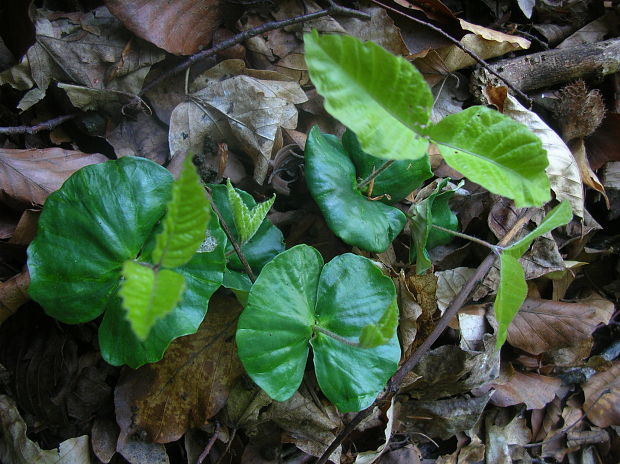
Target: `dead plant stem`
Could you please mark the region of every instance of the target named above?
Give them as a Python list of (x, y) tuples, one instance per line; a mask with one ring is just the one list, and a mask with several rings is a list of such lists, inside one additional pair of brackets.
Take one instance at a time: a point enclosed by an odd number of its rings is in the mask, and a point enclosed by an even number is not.
[(4, 127), (0, 127), (0, 134), (14, 135), (15, 134), (35, 134), (44, 130), (50, 130), (76, 117), (78, 114), (69, 114), (56, 117), (40, 123), (31, 126), (21, 125), (23, 126)]

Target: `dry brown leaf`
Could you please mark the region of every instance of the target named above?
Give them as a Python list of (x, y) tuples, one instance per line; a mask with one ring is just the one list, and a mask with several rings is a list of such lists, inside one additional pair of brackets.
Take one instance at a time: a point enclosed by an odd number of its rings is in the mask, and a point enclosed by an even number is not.
[(603, 372), (596, 374), (589, 379), (583, 387), (585, 398), (583, 409), (590, 421), (600, 427), (607, 427), (613, 425), (620, 426), (620, 361), (615, 361), (609, 369)]
[(132, 156), (144, 157), (153, 160), (159, 164), (163, 164), (169, 159), (168, 142), (168, 130), (155, 120), (153, 116), (141, 112), (132, 120), (124, 118), (106, 137), (107, 141), (113, 146), (117, 157)]
[(583, 138), (579, 138), (569, 142), (568, 145), (578, 165), (582, 181), (585, 185), (601, 193), (606, 203), (607, 209), (610, 209), (610, 203), (604, 187), (592, 169), (587, 159), (585, 143)]
[(520, 451), (518, 445), (523, 445), (529, 443), (532, 432), (528, 429), (526, 418), (518, 414), (510, 420), (506, 418), (509, 410), (501, 409), (495, 409), (485, 416), (485, 426), (486, 434), (485, 441), (486, 449), (485, 464), (508, 464), (513, 463), (512, 454)]
[(549, 350), (573, 345), (578, 340), (588, 339), (599, 323), (607, 323), (609, 319), (601, 315), (595, 307), (587, 304), (559, 302), (555, 301), (527, 298), (524, 302), (508, 329), (508, 341), (511, 345), (533, 354), (540, 354)]
[(99, 153), (89, 154), (57, 148), (47, 148), (45, 149), (0, 149), (0, 201), (24, 208), (35, 204), (42, 205), (49, 194), (58, 189), (73, 172), (87, 165), (103, 162), (109, 159)]
[(437, 306), (441, 312), (443, 314), (454, 298), (462, 288), (469, 278), (471, 278), (475, 272), (475, 268), (458, 267), (458, 268), (437, 272), (434, 273), (437, 279), (436, 292), (436, 298)]
[(178, 440), (188, 428), (202, 426), (224, 406), (230, 390), (243, 371), (234, 346), (234, 322), (242, 309), (234, 297), (216, 296), (210, 300), (208, 313), (198, 332), (175, 340), (170, 346), (161, 361), (127, 372), (119, 381), (115, 393), (116, 417), (122, 432), (119, 441), (137, 432), (147, 437), (150, 442), (165, 443)]
[(495, 391), (491, 401), (495, 405), (502, 407), (512, 406), (523, 402), (528, 410), (535, 409), (541, 409), (551, 402), (559, 392), (562, 387), (562, 381), (558, 378), (545, 376), (528, 372), (522, 372), (515, 370), (511, 364), (509, 364), (501, 369), (500, 377), (490, 385)]
[(137, 437), (128, 437), (121, 442), (121, 440), (117, 445), (117, 452), (121, 454), (130, 464), (150, 464), (154, 463), (161, 464), (169, 464), (170, 462), (164, 445), (159, 443), (154, 443), (142, 441)]
[(15, 313), (23, 304), (30, 300), (30, 298), (27, 292), (30, 281), (29, 272), (26, 270), (4, 282), (0, 282), (0, 325), (9, 317)]
[(223, 11), (220, 0), (176, 0), (172, 3), (168, 0), (134, 0), (129, 2), (122, 0), (106, 0), (105, 4), (116, 17), (131, 31), (138, 36), (173, 54), (190, 55), (206, 47), (210, 43), (216, 28), (221, 24)]
[(609, 220), (613, 220), (620, 216), (620, 162), (615, 161), (613, 162), (608, 162), (605, 167), (603, 173), (604, 185), (609, 194), (610, 202)]
[(618, 142), (618, 135), (620, 132), (620, 113), (614, 113), (608, 112), (602, 123), (594, 133), (590, 137), (586, 138), (586, 144), (588, 159), (593, 170), (597, 170), (604, 166), (608, 161), (620, 161), (620, 148)]
[(116, 452), (116, 447), (119, 431), (117, 424), (112, 418), (97, 418), (94, 422), (91, 431), (91, 445), (93, 452), (99, 460), (106, 464), (109, 463)]
[(23, 212), (10, 240), (9, 243), (17, 245), (27, 246), (34, 238), (36, 234), (38, 223), (38, 221), (41, 210), (37, 209), (28, 209)]

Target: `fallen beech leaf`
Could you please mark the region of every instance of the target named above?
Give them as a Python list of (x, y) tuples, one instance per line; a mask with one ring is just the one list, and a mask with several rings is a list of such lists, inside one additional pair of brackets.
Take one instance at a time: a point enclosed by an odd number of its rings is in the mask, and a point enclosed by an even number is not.
[(615, 361), (609, 369), (603, 372), (596, 374), (589, 379), (583, 387), (585, 398), (583, 409), (591, 422), (600, 427), (607, 427), (611, 425), (620, 426), (620, 361)]
[(29, 439), (26, 434), (26, 424), (20, 415), (15, 402), (9, 397), (5, 395), (0, 395), (0, 461), (7, 464), (91, 464), (88, 435), (69, 439), (60, 443), (57, 449), (43, 450), (34, 442)]
[(603, 173), (604, 185), (609, 194), (610, 202), (609, 220), (613, 220), (620, 216), (620, 162), (614, 161), (606, 164)]
[(620, 161), (620, 150), (617, 138), (620, 131), (620, 113), (607, 113), (602, 123), (595, 132), (591, 136), (586, 138), (586, 145), (589, 162), (593, 170), (597, 170), (604, 166), (608, 161)]
[(135, 120), (123, 119), (115, 129), (105, 136), (107, 140), (113, 147), (118, 158), (125, 156), (137, 156), (150, 159), (160, 164), (164, 164), (169, 158), (168, 143), (168, 132), (154, 117), (143, 112), (139, 112)]
[(164, 445), (158, 443), (144, 442), (135, 437), (127, 437), (127, 439), (117, 444), (117, 451), (131, 464), (150, 464), (154, 463), (161, 464), (169, 464), (170, 462)]
[(442, 314), (447, 308), (458, 293), (462, 288), (469, 278), (473, 276), (476, 270), (474, 268), (460, 267), (448, 270), (436, 272), (433, 274), (437, 277), (436, 298), (437, 306)]
[(41, 210), (39, 209), (26, 209), (23, 213), (8, 243), (25, 246), (28, 246), (35, 236), (37, 231), (38, 221)]
[(541, 409), (551, 402), (559, 392), (562, 387), (562, 381), (558, 378), (545, 376), (528, 372), (521, 372), (514, 369), (510, 363), (504, 368), (502, 368), (499, 378), (489, 386), (495, 390), (491, 402), (497, 406), (503, 407), (512, 406), (523, 402), (528, 410), (535, 409)]
[(116, 452), (117, 439), (119, 434), (118, 426), (114, 420), (110, 418), (96, 418), (91, 429), (91, 445), (93, 452), (99, 460), (106, 464), (109, 463)]
[(611, 208), (610, 203), (603, 185), (593, 171), (587, 159), (585, 143), (583, 138), (579, 138), (569, 142), (568, 145), (578, 165), (582, 181), (585, 185), (601, 193), (605, 200), (608, 211)]
[(208, 313), (198, 332), (173, 341), (161, 361), (128, 372), (120, 379), (115, 392), (116, 417), (122, 432), (119, 441), (138, 432), (147, 436), (149, 441), (157, 443), (167, 443), (179, 439), (189, 428), (202, 426), (222, 408), (234, 383), (243, 372), (234, 344), (234, 322), (242, 309), (234, 298), (221, 296), (210, 300)]
[(107, 157), (98, 153), (90, 154), (58, 148), (47, 148), (45, 149), (0, 149), (0, 201), (16, 204), (20, 207), (29, 207), (35, 204), (42, 205), (49, 194), (58, 189), (72, 173), (84, 166), (107, 161)]
[(573, 303), (527, 298), (524, 302), (508, 329), (508, 341), (511, 345), (533, 354), (540, 354), (549, 350), (573, 345), (578, 340), (588, 339), (599, 323), (607, 323), (611, 314), (607, 317), (603, 315), (594, 307), (588, 304)]
[(30, 300), (30, 298), (27, 291), (30, 280), (28, 271), (24, 271), (4, 282), (0, 282), (0, 325), (9, 317), (15, 313), (23, 304)]
[(511, 457), (512, 452), (516, 451), (517, 445), (523, 445), (529, 443), (531, 434), (530, 430), (528, 429), (526, 419), (522, 415), (518, 414), (507, 423), (505, 422), (506, 411), (502, 409), (497, 409), (485, 416), (485, 425), (486, 435), (485, 439), (486, 449), (485, 464), (506, 464), (514, 462)]
[(176, 0), (172, 3), (168, 0), (136, 0), (129, 2), (122, 0), (105, 0), (105, 4), (116, 17), (131, 31), (138, 36), (173, 54), (190, 55), (206, 47), (211, 41), (214, 31), (222, 22), (222, 9), (220, 0)]

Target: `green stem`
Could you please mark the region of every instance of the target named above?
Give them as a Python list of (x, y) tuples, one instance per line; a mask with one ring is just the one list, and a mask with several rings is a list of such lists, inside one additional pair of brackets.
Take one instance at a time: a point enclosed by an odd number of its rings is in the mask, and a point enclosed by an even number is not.
[(322, 333), (340, 342), (349, 346), (358, 347), (360, 347), (359, 343), (350, 341), (350, 340), (335, 333), (329, 330), (314, 324), (313, 328), (314, 330)]
[(490, 249), (497, 254), (497, 253), (502, 252), (500, 251), (504, 248), (497, 245), (494, 245), (479, 238), (462, 233), (434, 224), (430, 226), (436, 229), (467, 240), (477, 243)]
[(361, 181), (357, 184), (357, 188), (360, 190), (367, 186), (369, 184), (377, 177), (383, 172), (391, 166), (396, 160), (388, 160), (381, 166), (377, 169), (373, 171), (370, 175)]

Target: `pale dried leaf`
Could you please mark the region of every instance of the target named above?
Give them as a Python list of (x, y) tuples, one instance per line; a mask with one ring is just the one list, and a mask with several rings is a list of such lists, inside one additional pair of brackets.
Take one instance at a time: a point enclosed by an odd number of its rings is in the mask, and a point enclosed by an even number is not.
[(607, 370), (599, 373), (590, 378), (583, 387), (585, 398), (583, 409), (591, 422), (600, 427), (616, 426), (620, 426), (620, 361), (615, 361), (611, 367)]
[(461, 337), (460, 346), (463, 350), (470, 351), (478, 351), (484, 349), (484, 337), (489, 331), (489, 325), (486, 320), (487, 305), (472, 305), (461, 308), (458, 313), (458, 324)]
[(599, 324), (608, 322), (594, 307), (587, 304), (560, 302), (556, 301), (527, 298), (524, 302), (508, 329), (508, 341), (511, 345), (533, 354), (539, 354), (552, 349), (571, 346), (578, 340), (588, 339)]
[(455, 297), (460, 291), (464, 285), (474, 274), (476, 270), (474, 268), (458, 267), (458, 268), (437, 272), (434, 273), (437, 278), (437, 284), (436, 297), (437, 305), (442, 314), (447, 308)]
[(234, 346), (234, 328), (233, 324), (241, 309), (235, 298), (221, 296), (210, 300), (208, 313), (198, 332), (173, 341), (161, 361), (128, 372), (120, 379), (115, 392), (116, 417), (121, 429), (121, 438), (139, 432), (153, 442), (166, 443), (177, 440), (190, 428), (202, 426), (224, 406), (231, 388), (243, 371)]
[(140, 440), (134, 437), (129, 437), (125, 440), (121, 441), (117, 444), (117, 451), (131, 464), (151, 464), (155, 463), (160, 464), (169, 464), (170, 461), (165, 448), (163, 444), (140, 441)]
[(88, 436), (84, 435), (79, 437), (69, 439), (60, 443), (57, 449), (43, 450), (34, 442), (29, 439), (26, 434), (26, 424), (21, 417), (14, 401), (6, 395), (0, 395), (0, 462), (8, 464), (87, 464), (91, 463)]
[(569, 36), (556, 46), (556, 48), (568, 48), (586, 44), (598, 42), (604, 40), (612, 31), (616, 25), (617, 19), (616, 13), (608, 9), (605, 14), (587, 24)]
[[(510, 422), (504, 423), (499, 416), (502, 414), (491, 414), (485, 417), (486, 433), (485, 441), (486, 449), (486, 458), (485, 462), (488, 464), (509, 464), (513, 462), (511, 455), (515, 445), (523, 445), (529, 443), (530, 439), (530, 431), (527, 427), (527, 423), (525, 418), (519, 415), (515, 416)], [(499, 409), (493, 412), (501, 412)]]
[(585, 143), (583, 138), (579, 138), (569, 142), (568, 145), (577, 163), (583, 184), (601, 193), (606, 203), (608, 209), (610, 209), (610, 203), (605, 191), (605, 188), (592, 169), (587, 158)]
[(393, 398), (391, 404), (386, 413), (388, 421), (384, 431), (385, 441), (375, 450), (371, 451), (359, 452), (355, 460), (355, 464), (372, 464), (385, 452), (391, 438), (394, 425), (394, 402)]
[(106, 0), (105, 4), (116, 17), (131, 31), (138, 36), (173, 54), (190, 55), (206, 47), (211, 41), (214, 31), (222, 22), (223, 11), (220, 0), (176, 0), (172, 3), (168, 0), (134, 0), (129, 2), (122, 0)]
[(6, 202), (10, 201), (26, 207), (36, 204), (42, 205), (49, 194), (58, 189), (73, 172), (87, 165), (103, 162), (109, 160), (103, 154), (90, 154), (58, 148), (48, 148), (46, 149), (0, 149), (0, 200)]

